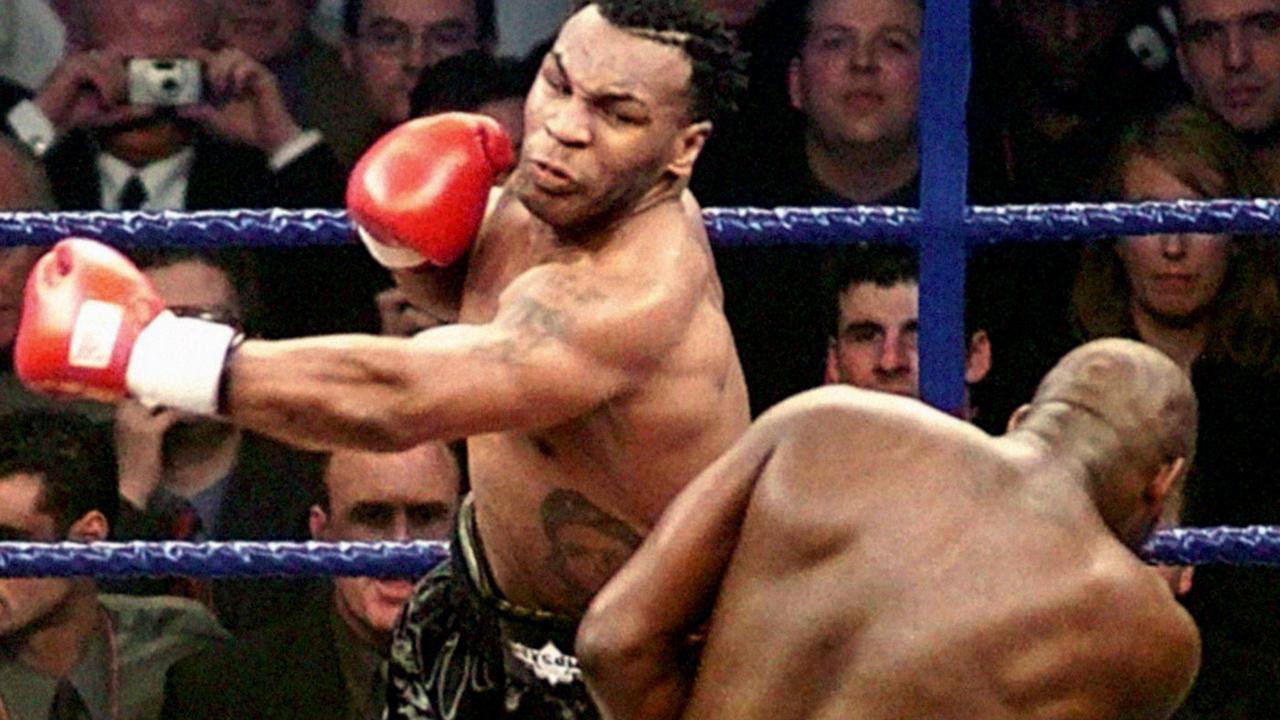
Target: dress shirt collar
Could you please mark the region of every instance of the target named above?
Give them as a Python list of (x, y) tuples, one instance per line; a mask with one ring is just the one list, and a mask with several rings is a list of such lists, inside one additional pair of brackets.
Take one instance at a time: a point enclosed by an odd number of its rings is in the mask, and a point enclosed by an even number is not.
[[(0, 650), (0, 695), (3, 699), (11, 720), (44, 720), (48, 718), (56, 689), (57, 678), (27, 665), (18, 659), (9, 648)], [(69, 678), (94, 720), (111, 720), (111, 659), (104, 627), (92, 635), (79, 662), (72, 668)]]
[(101, 182), (101, 208), (108, 210), (119, 210), (119, 198), (125, 184), (133, 175), (137, 175), (147, 190), (147, 199), (142, 209), (149, 210), (185, 210), (188, 179), (194, 160), (194, 148), (188, 147), (166, 158), (152, 162), (140, 168), (136, 168), (108, 153), (102, 152), (97, 155), (97, 165)]

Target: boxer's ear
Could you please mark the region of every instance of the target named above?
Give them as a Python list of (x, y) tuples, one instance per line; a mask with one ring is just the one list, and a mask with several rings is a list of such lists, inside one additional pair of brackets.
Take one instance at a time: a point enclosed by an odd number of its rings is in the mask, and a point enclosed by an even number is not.
[(1006, 432), (1010, 432), (1016, 429), (1022, 423), (1032, 407), (1028, 404), (1023, 404), (1012, 413), (1007, 424)]
[(93, 510), (86, 513), (69, 527), (67, 534), (67, 540), (78, 542), (87, 542), (102, 541), (108, 538), (109, 530), (109, 524), (105, 516), (99, 510)]
[(668, 171), (679, 178), (686, 179), (691, 176), (695, 162), (703, 148), (711, 132), (712, 124), (709, 120), (688, 124), (678, 133), (674, 141), (673, 158), (667, 165)]
[(1168, 462), (1162, 463), (1144, 491), (1144, 497), (1151, 505), (1158, 505), (1163, 503), (1181, 477), (1186, 466), (1185, 457), (1179, 457)]

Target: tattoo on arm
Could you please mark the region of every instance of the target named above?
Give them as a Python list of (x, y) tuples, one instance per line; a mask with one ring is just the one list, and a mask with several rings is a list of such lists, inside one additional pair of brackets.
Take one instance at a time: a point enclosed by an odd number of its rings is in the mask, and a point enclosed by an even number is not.
[(540, 508), (544, 531), (551, 545), (548, 567), (553, 575), (559, 579), (567, 591), (585, 608), (591, 598), (621, 567), (640, 545), (643, 539), (632, 527), (594, 505), (582, 494), (574, 490), (558, 489), (547, 495)]
[(510, 310), (506, 320), (515, 332), (513, 337), (485, 351), (486, 357), (496, 359), (505, 364), (514, 364), (522, 362), (524, 355), (551, 340), (564, 340), (572, 329), (572, 313), (565, 312), (565, 308), (576, 308), (599, 303), (607, 297), (604, 293), (572, 276), (560, 275), (548, 279), (537, 296), (526, 296), (518, 298)]
[(515, 332), (513, 336), (492, 347), (485, 349), (482, 354), (488, 359), (496, 360), (504, 364), (517, 364), (523, 362), (525, 355), (549, 340), (563, 339), (566, 335), (567, 323), (563, 313), (558, 309), (547, 305), (533, 298), (523, 298), (511, 311), (510, 322)]

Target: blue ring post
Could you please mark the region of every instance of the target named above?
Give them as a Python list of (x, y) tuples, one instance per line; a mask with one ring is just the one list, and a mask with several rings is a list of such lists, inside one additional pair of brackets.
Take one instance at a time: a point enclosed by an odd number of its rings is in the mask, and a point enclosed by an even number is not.
[(965, 117), (970, 75), (970, 0), (936, 0), (926, 4), (923, 45), (920, 126), (922, 181), (921, 187), (920, 264), (920, 373), (922, 398), (932, 406), (954, 414), (962, 410), (964, 395), (964, 294), (966, 271), (966, 231), (964, 223), (967, 199), (968, 154)]

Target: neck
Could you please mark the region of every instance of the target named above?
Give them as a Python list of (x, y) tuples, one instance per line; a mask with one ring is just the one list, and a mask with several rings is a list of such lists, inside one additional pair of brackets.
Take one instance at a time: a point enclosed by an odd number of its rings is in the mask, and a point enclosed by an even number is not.
[(77, 579), (67, 598), (40, 626), (24, 636), (16, 653), (19, 660), (28, 666), (57, 677), (66, 677), (79, 661), (89, 640), (103, 626), (96, 591), (92, 580)]
[(173, 122), (148, 124), (137, 127), (109, 131), (102, 139), (102, 147), (113, 156), (136, 168), (142, 168), (149, 164), (172, 156), (189, 146), (191, 140), (188, 134), (180, 124)]
[(634, 219), (671, 202), (678, 202), (687, 183), (679, 181), (660, 183), (633, 202), (621, 204), (618, 212), (606, 213), (578, 226), (555, 228), (555, 234), (563, 244), (581, 248), (593, 246), (610, 237), (615, 229)]
[(334, 608), (340, 620), (349, 630), (353, 638), (362, 646), (384, 658), (388, 656), (391, 642), (391, 631), (381, 631), (371, 627), (356, 616), (347, 605), (342, 596), (335, 588), (333, 596)]
[(822, 185), (839, 195), (857, 203), (873, 203), (890, 195), (910, 183), (919, 172), (919, 150), (914, 137), (902, 144), (894, 143), (838, 144), (825, 142), (811, 131), (806, 133), (805, 150), (811, 172)]
[(165, 487), (172, 492), (185, 498), (189, 498), (208, 488), (228, 475), (235, 466), (243, 436), (239, 430), (229, 430), (228, 434), (213, 442), (187, 442), (168, 449), (165, 455)]
[(1185, 326), (1176, 326), (1161, 322), (1139, 308), (1134, 308), (1132, 315), (1140, 340), (1164, 353), (1189, 375), (1193, 362), (1203, 353), (1207, 339), (1207, 322), (1204, 318), (1196, 320)]

